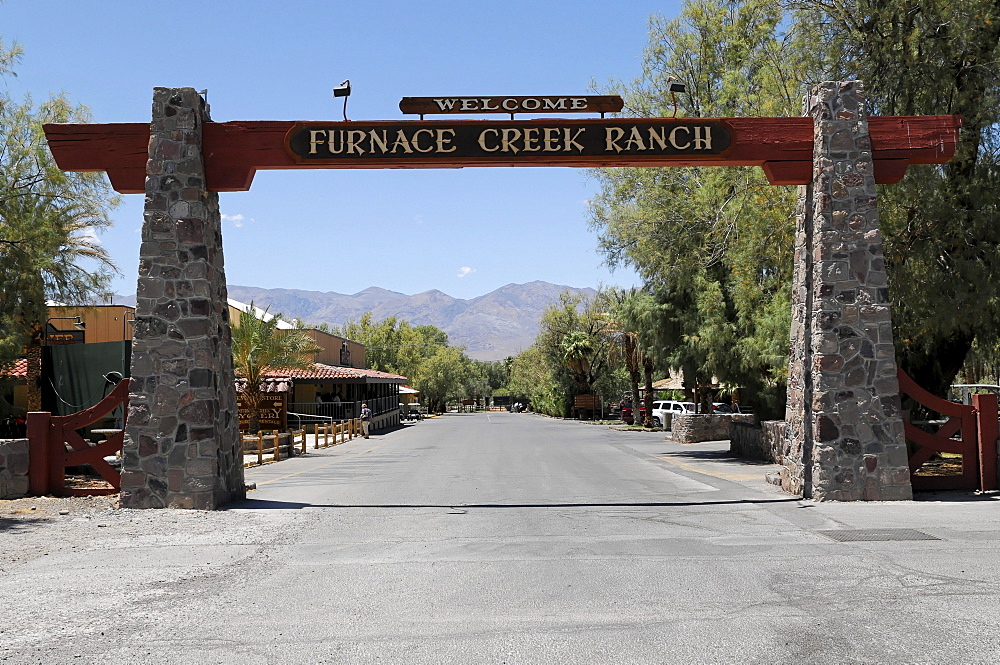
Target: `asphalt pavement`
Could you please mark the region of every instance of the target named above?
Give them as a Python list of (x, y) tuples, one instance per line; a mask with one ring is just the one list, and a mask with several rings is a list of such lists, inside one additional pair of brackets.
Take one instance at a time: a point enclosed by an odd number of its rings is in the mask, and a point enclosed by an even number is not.
[(457, 663), (994, 663), (1000, 650), (1000, 506), (994, 497), (959, 493), (924, 496), (913, 502), (834, 504), (798, 500), (764, 481), (773, 466), (728, 458), (726, 442), (684, 445), (665, 440), (662, 433), (618, 431), (602, 426), (518, 413), (451, 414), (248, 471), (249, 498), (222, 511), (115, 511), (85, 519), (0, 529), (0, 663)]

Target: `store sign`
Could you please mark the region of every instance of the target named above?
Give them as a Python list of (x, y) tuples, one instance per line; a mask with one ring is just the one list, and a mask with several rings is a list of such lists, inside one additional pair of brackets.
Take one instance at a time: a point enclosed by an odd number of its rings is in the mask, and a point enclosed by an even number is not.
[(46, 334), (46, 345), (52, 346), (55, 345), (62, 345), (81, 344), (85, 343), (85, 330), (70, 330), (62, 331), (51, 329)]
[[(285, 393), (278, 394), (265, 394), (260, 400), (258, 413), (259, 425), (261, 429), (276, 429), (282, 431), (286, 429), (287, 413)], [(239, 410), (239, 426), (242, 431), (248, 431), (251, 414), (244, 397), (241, 393), (237, 393), (237, 399)]]
[(453, 114), (468, 113), (472, 114), (493, 113), (596, 113), (619, 112), (624, 108), (622, 97), (615, 95), (605, 96), (484, 96), (444, 97), (403, 97), (398, 106), (403, 113), (416, 114)]
[(489, 122), (475, 121), (449, 123), (440, 121), (391, 123), (298, 123), (286, 134), (286, 147), (297, 164), (334, 164), (343, 161), (355, 163), (392, 161), (422, 163), (439, 160), (445, 162), (463, 161), (529, 164), (533, 160), (549, 162), (553, 159), (593, 160), (600, 161), (610, 158), (676, 157), (685, 159), (716, 156), (725, 152), (733, 142), (733, 133), (725, 120), (658, 119), (654, 120), (625, 120)]

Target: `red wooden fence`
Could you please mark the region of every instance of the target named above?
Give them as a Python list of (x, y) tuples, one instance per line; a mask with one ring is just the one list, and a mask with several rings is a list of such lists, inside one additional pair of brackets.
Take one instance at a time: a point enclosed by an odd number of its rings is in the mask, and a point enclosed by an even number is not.
[[(120, 492), (121, 474), (103, 459), (107, 456), (113, 455), (122, 449), (124, 434), (124, 416), (122, 429), (103, 442), (93, 445), (83, 439), (77, 431), (99, 420), (111, 412), (119, 405), (123, 405), (123, 414), (127, 418), (129, 390), (129, 380), (122, 380), (111, 393), (95, 406), (67, 416), (53, 416), (48, 412), (29, 412), (27, 419), (27, 434), (30, 450), (29, 473), (29, 492), (33, 495), (77, 496), (114, 494)], [(111, 488), (66, 488), (65, 483), (65, 467), (88, 465), (110, 484)]]
[[(901, 393), (909, 396), (920, 404), (948, 418), (934, 433), (927, 432), (908, 422), (904, 422), (905, 438), (917, 447), (908, 460), (913, 490), (928, 490), (997, 489), (997, 460), (998, 414), (997, 396), (992, 394), (974, 395), (972, 406), (941, 399), (920, 387), (900, 368), (898, 376)], [(960, 474), (944, 475), (913, 475), (939, 451), (962, 455), (962, 469)]]

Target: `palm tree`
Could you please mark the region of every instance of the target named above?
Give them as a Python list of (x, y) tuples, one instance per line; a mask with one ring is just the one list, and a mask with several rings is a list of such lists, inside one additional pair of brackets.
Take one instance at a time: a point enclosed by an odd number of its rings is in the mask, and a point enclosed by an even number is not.
[(590, 373), (591, 367), (591, 358), (594, 352), (594, 344), (592, 338), (583, 331), (575, 330), (566, 334), (561, 343), (562, 359), (564, 364), (572, 373), (582, 393), (589, 393), (591, 381)]
[(312, 356), (321, 349), (302, 330), (278, 330), (281, 315), (269, 316), (266, 309), (260, 317), (253, 314), (256, 310), (252, 301), (247, 310), (241, 313), (238, 326), (232, 330), (232, 345), (234, 369), (244, 381), (240, 391), (250, 412), (249, 431), (253, 433), (259, 432), (259, 406), (264, 395), (262, 381), (269, 371), (279, 369), (308, 369), (313, 363)]
[(0, 199), (0, 258), (0, 302), (4, 302), (6, 315), (0, 326), (0, 362), (18, 357), (25, 350), (28, 362), (27, 373), (28, 411), (41, 410), (41, 353), (47, 318), (46, 299), (55, 299), (76, 304), (84, 304), (108, 288), (112, 271), (118, 272), (106, 251), (97, 241), (95, 229), (109, 224), (103, 210), (85, 203), (30, 191)]
[[(600, 333), (609, 338), (612, 343), (609, 347), (609, 361), (614, 364), (623, 363), (628, 374), (633, 410), (633, 423), (637, 419), (640, 404), (639, 389), (640, 374), (644, 367), (646, 359), (639, 341), (639, 333), (626, 323), (624, 307), (635, 295), (635, 289), (625, 290), (614, 288), (602, 292), (601, 297), (606, 309), (602, 315), (604, 326)], [(646, 419), (651, 418), (650, 408), (646, 408)]]

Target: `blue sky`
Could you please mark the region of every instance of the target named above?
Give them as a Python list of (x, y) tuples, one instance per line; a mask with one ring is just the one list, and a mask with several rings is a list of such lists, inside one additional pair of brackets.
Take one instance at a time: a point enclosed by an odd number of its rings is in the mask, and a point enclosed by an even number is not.
[[(352, 120), (403, 119), (397, 103), (404, 96), (461, 95), (580, 95), (614, 78), (631, 79), (639, 74), (650, 14), (676, 15), (679, 3), (673, 0), (449, 2), (257, 2), (174, 1), (10, 0), (0, 3), (0, 35), (26, 49), (16, 77), (0, 81), (15, 98), (30, 92), (38, 101), (55, 91), (91, 108), (95, 122), (148, 122), (153, 86), (207, 87), (214, 120), (338, 120), (342, 105), (331, 97), (331, 88), (349, 77), (353, 86), (347, 113)], [(508, 283), (541, 280), (578, 287), (639, 282), (631, 270), (608, 271), (596, 249), (596, 237), (588, 227), (587, 202), (598, 190), (584, 170), (567, 168), (468, 168), (415, 170), (311, 170), (258, 172), (251, 191), (220, 195), (228, 282), (267, 288), (292, 288), (353, 293), (372, 285), (411, 294), (435, 288), (462, 299), (478, 296)], [(124, 274), (113, 283), (117, 293), (135, 293), (143, 195), (127, 195), (113, 214), (115, 226), (100, 238)]]

